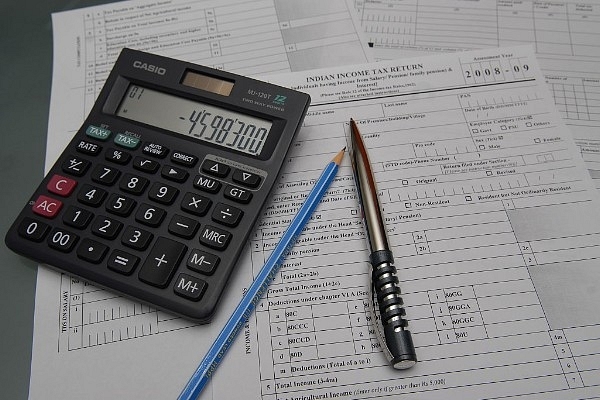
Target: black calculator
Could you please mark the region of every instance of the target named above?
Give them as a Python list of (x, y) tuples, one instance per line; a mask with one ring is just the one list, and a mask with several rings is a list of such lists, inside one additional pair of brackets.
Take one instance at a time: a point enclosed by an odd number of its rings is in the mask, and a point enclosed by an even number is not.
[(301, 125), (310, 102), (307, 94), (234, 74), (139, 51), (123, 49), (88, 117), (32, 196), (6, 235), (6, 245), (17, 253), (122, 294), (200, 323), (210, 322), (218, 301), (276, 181), (294, 137)]

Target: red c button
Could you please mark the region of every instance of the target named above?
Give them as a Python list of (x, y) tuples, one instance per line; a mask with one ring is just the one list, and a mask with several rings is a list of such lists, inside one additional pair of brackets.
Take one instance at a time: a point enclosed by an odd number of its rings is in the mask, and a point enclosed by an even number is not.
[(51, 192), (59, 195), (64, 197), (68, 196), (72, 193), (74, 189), (77, 184), (77, 181), (57, 174), (54, 174), (50, 180), (47, 185), (47, 189)]

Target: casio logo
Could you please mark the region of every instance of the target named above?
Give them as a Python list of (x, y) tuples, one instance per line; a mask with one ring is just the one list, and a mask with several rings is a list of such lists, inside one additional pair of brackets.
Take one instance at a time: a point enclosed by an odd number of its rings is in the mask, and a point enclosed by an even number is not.
[(155, 74), (163, 75), (166, 73), (166, 69), (164, 68), (149, 64), (139, 61), (134, 61), (133, 66), (135, 68), (142, 69), (152, 73), (157, 73)]

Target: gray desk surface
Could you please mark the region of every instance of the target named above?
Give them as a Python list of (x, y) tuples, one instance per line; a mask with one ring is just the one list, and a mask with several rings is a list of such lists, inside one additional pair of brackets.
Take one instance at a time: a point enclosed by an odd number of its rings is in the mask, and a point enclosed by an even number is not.
[(108, 2), (99, 0), (22, 0), (17, 2), (3, 1), (0, 5), (0, 124), (1, 128), (0, 165), (0, 196), (1, 224), (0, 269), (2, 273), (0, 280), (0, 398), (13, 400), (28, 399), (36, 271), (36, 264), (16, 255), (6, 248), (3, 239), (8, 228), (43, 176), (52, 68), (52, 34), (51, 13), (75, 8), (79, 8)]

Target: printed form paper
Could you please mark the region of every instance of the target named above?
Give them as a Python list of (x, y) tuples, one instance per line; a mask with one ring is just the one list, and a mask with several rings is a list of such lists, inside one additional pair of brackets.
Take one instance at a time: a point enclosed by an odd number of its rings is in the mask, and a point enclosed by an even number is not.
[(527, 0), (384, 0), (380, 1), (354, 0), (363, 27), (378, 59), (392, 59), (430, 52), (459, 51), (486, 47), (509, 46), (520, 44), (533, 44), (539, 61), (559, 112), (571, 130), (588, 169), (596, 185), (600, 189), (600, 72), (600, 3), (588, 1), (563, 0), (550, 2)]
[[(411, 370), (397, 371), (388, 367), (374, 333), (368, 297), (369, 277), (368, 256), (348, 158), (328, 194), (291, 251), (281, 271), (216, 374), (203, 399), (256, 398), (269, 399), (369, 399), (406, 394), (425, 399), (480, 398), (585, 399), (600, 396), (600, 318), (595, 310), (600, 300), (598, 258), (600, 254), (600, 201), (569, 133), (556, 111), (531, 49), (522, 47), (477, 51), (304, 72), (269, 80), (311, 93), (313, 102), (276, 190), (246, 254), (248, 262), (233, 281), (232, 294), (247, 284), (248, 275), (256, 274), (331, 155), (347, 144), (348, 120), (354, 117), (366, 139), (376, 176), (419, 363)], [(82, 326), (90, 343), (54, 354), (53, 369), (70, 369), (65, 393), (90, 394), (81, 380), (107, 365), (120, 370), (134, 394), (175, 396), (220, 328), (234, 296), (229, 296), (218, 319), (209, 327), (189, 327), (160, 313), (160, 326), (173, 328), (132, 339), (97, 343), (93, 323)], [(495, 74), (482, 79), (473, 71), (490, 67)], [(100, 378), (108, 387), (116, 377), (104, 374)], [(93, 291), (83, 307), (93, 309)], [(47, 299), (61, 300), (56, 292)]]
[[(375, 336), (368, 298), (369, 288), (368, 255), (348, 159), (311, 222), (304, 231), (252, 319), (256, 332), (243, 337), (226, 364), (214, 375), (214, 399), (239, 398), (261, 382), (253, 397), (271, 400), (408, 398), (431, 399), (590, 399), (600, 395), (600, 317), (596, 311), (600, 300), (600, 225), (599, 198), (568, 131), (559, 116), (529, 46), (408, 59), (298, 73), (271, 80), (310, 93), (313, 101), (283, 177), (251, 245), (253, 273), (257, 272), (324, 164), (337, 149), (348, 144), (349, 118), (356, 119), (370, 153), (405, 302), (407, 316), (420, 362), (410, 370), (396, 371), (387, 364)], [(259, 371), (245, 382), (243, 391), (230, 383), (233, 376), (241, 376), (248, 371)], [(490, 76), (475, 73), (485, 67), (494, 72)]]
[[(277, 0), (206, 0), (200, 1), (168, 0), (159, 2), (129, 1), (53, 14), (54, 52), (54, 69), (46, 163), (48, 169), (81, 124), (92, 106), (122, 47), (129, 47), (248, 75), (293, 71), (349, 63), (362, 63), (371, 60), (352, 6), (344, 1), (299, 0), (292, 2)], [(219, 315), (211, 325), (191, 328), (193, 324), (173, 317), (142, 304), (129, 301), (84, 282), (41, 267), (38, 272), (30, 394), (30, 399), (67, 398), (174, 398), (185, 383), (197, 360), (189, 355), (203, 354), (237, 302), (236, 295), (226, 296)], [(227, 289), (238, 295), (252, 278), (250, 269), (241, 269)]]
[[(599, 314), (600, 200), (567, 128), (556, 111), (530, 47), (476, 51), (303, 72), (267, 79), (311, 93), (313, 103), (271, 201), (246, 252), (246, 261), (231, 283), (231, 293), (239, 293), (256, 274), (330, 157), (348, 143), (349, 119), (354, 117), (362, 131), (372, 159), (419, 363), (411, 370), (397, 371), (388, 367), (374, 333), (368, 297), (369, 285), (368, 255), (349, 161), (347, 157), (335, 182), (288, 257), (275, 281), (213, 378), (202, 399), (260, 398), (265, 399), (371, 399), (375, 398), (466, 399), (520, 398), (537, 399), (586, 399), (600, 396), (600, 319)], [(110, 294), (63, 275), (62, 294), (53, 288), (44, 294), (52, 319), (47, 329), (54, 337), (45, 341), (45, 348), (34, 349), (38, 369), (32, 382), (33, 399), (59, 394), (65, 398), (130, 396), (174, 399), (237, 301), (227, 296), (213, 325), (197, 327), (146, 308), (128, 309), (118, 317), (108, 315), (102, 301)], [(484, 68), (494, 71), (490, 77), (473, 73)]]
[(351, 3), (341, 0), (323, 2), (318, 0), (305, 0), (290, 2), (283, 0), (204, 0), (200, 1), (169, 0), (160, 2), (140, 1), (128, 1), (53, 14), (54, 64), (47, 157), (46, 169), (52, 164), (91, 109), (121, 49), (128, 47), (246, 75), (268, 74), (371, 61), (370, 54)]

